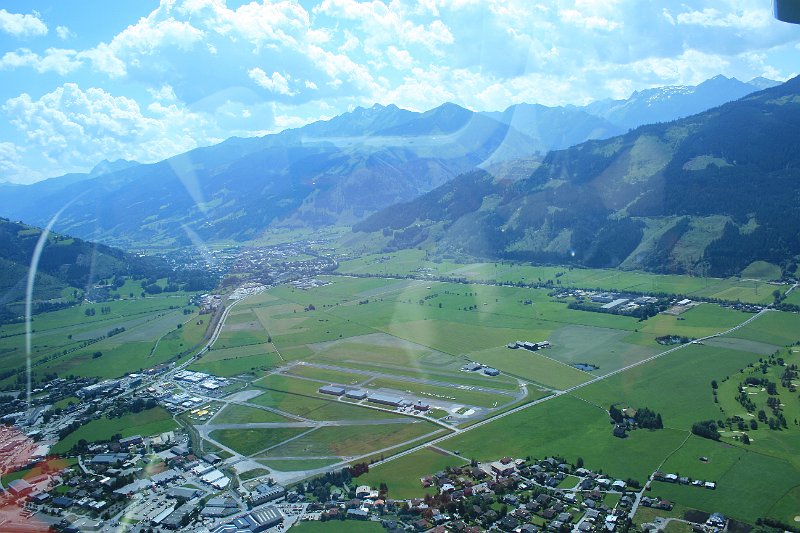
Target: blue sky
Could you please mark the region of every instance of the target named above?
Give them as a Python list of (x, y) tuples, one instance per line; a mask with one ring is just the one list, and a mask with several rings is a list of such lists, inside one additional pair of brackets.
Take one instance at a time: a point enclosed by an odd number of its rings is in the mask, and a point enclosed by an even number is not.
[(773, 21), (769, 0), (691, 0), (665, 3), (648, 0), (262, 0), (253, 2), (214, 0), (116, 0), (111, 4), (94, 0), (75, 3), (59, 1), (5, 0), (0, 8), (0, 181), (27, 182), (91, 168), (101, 160), (132, 159), (147, 163), (233, 136), (261, 135), (331, 117), (358, 106), (393, 103), (406, 109), (425, 110), (449, 100), (475, 110), (499, 110), (520, 101), (549, 105), (584, 104), (596, 99), (628, 97), (632, 91), (661, 85), (696, 84), (717, 74), (748, 80), (759, 75), (782, 81), (795, 75), (800, 54), (800, 27)]

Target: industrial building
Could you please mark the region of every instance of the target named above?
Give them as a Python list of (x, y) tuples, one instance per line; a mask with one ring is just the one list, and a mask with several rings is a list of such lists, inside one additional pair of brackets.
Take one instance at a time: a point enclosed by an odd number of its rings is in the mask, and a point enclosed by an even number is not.
[(522, 348), (526, 349), (530, 351), (536, 351), (540, 349), (548, 348), (552, 347), (549, 341), (532, 342), (528, 341), (517, 341), (514, 343), (510, 343), (506, 346), (513, 349), (518, 348)]
[(374, 403), (396, 407), (402, 406), (404, 399), (400, 397), (385, 394), (375, 393), (369, 396), (369, 401)]
[(630, 300), (623, 298), (619, 298), (621, 299), (616, 299), (606, 304), (601, 306), (601, 309), (608, 310), (610, 310), (620, 306), (628, 302)]
[(143, 443), (143, 438), (139, 435), (136, 435), (128, 437), (119, 439), (120, 446), (124, 447), (128, 447), (132, 445), (139, 445)]
[(284, 518), (280, 510), (273, 506), (269, 506), (265, 508), (256, 510), (227, 524), (219, 526), (212, 531), (212, 533), (259, 533), (281, 523)]
[(355, 390), (350, 390), (345, 393), (347, 398), (361, 400), (365, 399), (368, 395), (368, 391), (361, 389), (353, 389)]
[(253, 506), (257, 506), (267, 502), (282, 498), (286, 493), (285, 488), (279, 484), (269, 485), (262, 483), (255, 487), (254, 491), (250, 494), (249, 498)]
[(105, 380), (105, 381), (84, 387), (77, 391), (78, 396), (84, 399), (88, 399), (93, 398), (100, 394), (113, 390), (119, 386), (119, 380)]
[(17, 479), (8, 483), (8, 490), (13, 496), (17, 497), (21, 497), (31, 493), (33, 488), (26, 480), (22, 479)]
[(345, 394), (346, 390), (344, 388), (337, 386), (329, 385), (318, 388), (319, 393), (331, 395), (336, 396), (341, 396)]

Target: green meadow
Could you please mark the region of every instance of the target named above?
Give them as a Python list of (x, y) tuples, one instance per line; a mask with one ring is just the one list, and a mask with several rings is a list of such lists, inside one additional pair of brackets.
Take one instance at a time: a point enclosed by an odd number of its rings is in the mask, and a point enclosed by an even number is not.
[(319, 428), (301, 437), (270, 450), (264, 457), (298, 457), (357, 456), (388, 448), (429, 435), (444, 433), (443, 429), (430, 422), (408, 419), (409, 423), (353, 426), (329, 426)]
[(60, 441), (52, 448), (51, 453), (58, 454), (65, 453), (81, 440), (92, 442), (109, 440), (114, 435), (125, 437), (136, 435), (149, 436), (158, 434), (175, 429), (177, 424), (166, 410), (158, 407), (141, 412), (128, 414), (118, 418), (104, 418), (93, 420), (77, 429)]
[[(34, 380), (52, 372), (62, 375), (70, 374), (103, 378), (110, 378), (157, 365), (200, 346), (207, 326), (188, 303), (191, 293), (170, 293), (170, 294), (89, 304), (85, 303), (61, 310), (34, 315), (32, 324), (31, 353)], [(4, 369), (23, 368), (26, 360), (24, 324), (9, 324), (0, 326), (0, 362)], [(0, 386), (12, 384), (13, 377), (0, 380)], [(114, 330), (121, 331), (113, 336), (107, 335)], [(102, 307), (110, 308), (106, 314), (101, 312)], [(184, 314), (184, 310), (191, 310), (190, 314)], [(95, 314), (86, 314), (93, 309)]]
[[(426, 492), (432, 493), (432, 489), (423, 489), (420, 482), (420, 477), (433, 474), (446, 468), (464, 465), (467, 461), (461, 458), (429, 448), (424, 448), (410, 454), (375, 467), (371, 467), (369, 472), (358, 478), (359, 483), (367, 484), (373, 487), (377, 487), (382, 483), (386, 483), (389, 489), (388, 498), (403, 499), (424, 496)], [(419, 476), (413, 477), (417, 472)]]

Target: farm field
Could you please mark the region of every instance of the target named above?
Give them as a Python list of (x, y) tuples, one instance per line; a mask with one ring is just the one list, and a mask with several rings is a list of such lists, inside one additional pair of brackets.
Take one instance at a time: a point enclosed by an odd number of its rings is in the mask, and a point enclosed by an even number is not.
[(547, 350), (536, 352), (521, 349), (511, 350), (505, 347), (497, 347), (475, 352), (472, 354), (476, 361), (489, 365), (511, 375), (557, 389), (564, 389), (592, 379), (592, 375), (549, 357)]
[[(502, 283), (528, 283), (560, 280), (562, 287), (578, 287), (614, 290), (672, 294), (699, 297), (720, 298), (755, 303), (771, 303), (773, 286), (765, 281), (735, 278), (706, 278), (683, 275), (655, 274), (645, 272), (601, 269), (573, 268), (566, 266), (536, 266), (502, 263), (459, 264), (445, 261), (425, 260), (425, 252), (418, 250), (403, 250), (389, 254), (366, 255), (357, 259), (340, 262), (339, 271), (343, 273), (397, 275), (421, 275), (459, 277), (471, 281), (488, 281)], [(770, 269), (757, 269), (757, 275), (774, 275)]]
[(784, 301), (789, 304), (800, 305), (800, 290), (794, 288), (789, 294)]
[(284, 422), (290, 422), (294, 420), (266, 410), (242, 405), (230, 404), (222, 409), (213, 419), (213, 424), (238, 424), (261, 423)]
[(210, 432), (209, 436), (221, 444), (230, 448), (246, 456), (253, 455), (266, 449), (280, 444), (284, 441), (298, 436), (310, 430), (307, 428), (273, 428), (265, 429), (261, 428), (243, 429), (218, 429)]
[[(718, 418), (731, 401), (721, 397), (737, 374), (791, 341), (800, 321), (795, 314), (768, 312), (744, 328), (700, 344), (688, 344), (662, 357), (630, 368), (626, 367), (674, 347), (657, 344), (656, 337), (668, 335), (703, 337), (732, 329), (754, 315), (705, 303), (678, 316), (658, 315), (647, 320), (568, 309), (564, 302), (550, 298), (545, 290), (426, 281), (327, 276), (329, 284), (306, 291), (283, 285), (240, 303), (222, 338), (195, 366), (218, 364), (220, 372), (249, 371), (257, 377), (246, 389), (264, 391), (247, 402), (308, 419), (308, 427), (215, 429), (209, 437), (280, 472), (321, 468), (342, 458), (365, 455), (377, 459), (445, 434), (446, 430), (431, 422), (407, 418), (400, 413), (372, 409), (318, 393), (320, 385), (331, 384), (404, 393), (489, 409), (514, 401), (520, 382), (526, 383), (530, 401), (555, 391), (576, 388), (542, 403), (470, 429), (477, 419), (464, 422), (465, 431), (438, 443), (444, 450), (458, 450), (463, 459), (427, 447), (373, 468), (362, 481), (376, 486), (385, 481), (393, 497), (425, 496), (419, 477), (473, 459), (558, 455), (573, 463), (580, 457), (588, 467), (618, 478), (645, 481), (657, 467), (719, 482), (718, 491), (658, 484), (658, 495), (684, 506), (715, 511), (724, 498), (737, 498), (755, 468), (780, 473), (773, 484), (757, 484), (763, 495), (725, 514), (749, 521), (772, 512), (766, 503), (780, 501), (789, 510), (799, 467), (789, 453), (800, 444), (788, 431), (768, 433), (766, 428), (753, 432), (751, 446), (734, 440), (735, 433), (725, 432), (721, 443), (691, 435), (692, 423)], [(737, 280), (701, 280), (686, 278), (603, 271), (569, 271), (558, 277), (562, 282), (633, 285), (647, 279), (655, 288), (671, 285), (696, 292), (744, 290)], [(607, 410), (611, 404), (634, 408), (647, 407), (663, 415), (664, 430), (631, 430), (625, 439), (614, 438)], [(281, 416), (251, 407), (227, 406), (212, 423), (255, 423), (281, 420)], [(534, 268), (484, 265), (448, 265), (470, 276), (532, 274)], [(508, 349), (505, 344), (518, 340), (549, 340), (553, 347), (536, 352)], [(501, 370), (497, 378), (459, 370), (472, 360)], [(264, 366), (237, 367), (237, 361), (258, 357)], [(586, 373), (571, 365), (588, 362), (600, 368)], [(589, 381), (624, 367), (620, 374), (585, 385)], [(719, 381), (719, 404), (715, 404), (711, 380)], [(499, 442), (495, 435), (514, 435)]]
[(719, 409), (713, 402), (711, 380), (733, 373), (764, 355), (696, 345), (689, 345), (667, 356), (639, 366), (600, 382), (589, 385), (575, 392), (575, 396), (607, 408), (613, 404), (635, 408), (647, 407), (662, 414), (665, 427), (689, 431), (693, 423), (702, 420), (718, 418)]
[(783, 460), (756, 453), (744, 451), (740, 459), (717, 480), (716, 490), (666, 483), (654, 482), (653, 490), (663, 497), (690, 507), (721, 512), (727, 516), (753, 523), (758, 517), (771, 516), (788, 523), (793, 522), (797, 512), (796, 508), (787, 515), (775, 515), (773, 511), (775, 504), (798, 486), (798, 470)]
[(341, 457), (358, 456), (393, 446), (428, 435), (445, 432), (442, 428), (430, 422), (411, 419), (407, 419), (399, 424), (388, 424), (349, 426), (327, 426), (316, 429), (299, 438), (269, 450), (263, 457), (321, 457), (336, 456)]
[[(633, 432), (630, 438), (621, 440), (613, 436), (607, 413), (601, 409), (571, 396), (565, 395), (545, 402), (541, 405), (520, 411), (441, 442), (438, 446), (448, 450), (458, 450), (466, 460), (493, 461), (502, 456), (518, 457), (558, 455), (573, 463), (581, 456), (588, 468), (602, 470), (610, 475), (624, 479), (630, 477), (643, 482), (666, 456), (679, 447), (688, 432), (666, 429), (657, 432), (643, 431)], [(404, 475), (400, 483), (408, 483), (426, 473), (412, 465), (408, 467), (407, 482)], [(499, 434), (515, 436), (499, 440), (495, 436)]]
[[(359, 483), (364, 483), (377, 488), (381, 483), (386, 483), (389, 489), (388, 496), (392, 498), (401, 499), (424, 496), (425, 491), (421, 486), (419, 478), (424, 475), (429, 475), (445, 469), (449, 466), (462, 466), (469, 460), (461, 458), (429, 448), (424, 448), (400, 458), (369, 469), (371, 470), (359, 478)], [(406, 474), (409, 472), (420, 473), (416, 478)]]
[[(188, 299), (194, 293), (171, 293), (143, 298), (110, 301), (99, 304), (84, 304), (56, 311), (38, 314), (33, 317), (31, 355), (34, 381), (45, 374), (53, 372), (63, 375), (95, 376), (101, 378), (119, 377), (125, 373), (157, 365), (197, 346), (203, 338), (207, 324), (200, 324), (195, 308), (188, 306)], [(0, 326), (0, 363), (5, 370), (25, 367), (25, 337), (23, 324), (7, 324)], [(12, 378), (0, 379), (0, 386), (10, 384)], [(108, 312), (100, 312), (104, 306)]]
[(757, 341), (778, 346), (783, 346), (795, 343), (800, 341), (800, 314), (779, 312), (771, 312), (757, 321), (734, 332), (731, 336), (738, 338)]
[(167, 411), (159, 407), (140, 412), (128, 414), (118, 418), (104, 418), (93, 420), (68, 435), (54, 446), (50, 452), (57, 454), (64, 453), (70, 449), (82, 439), (91, 442), (110, 439), (114, 435), (120, 434), (123, 438), (135, 435), (149, 436), (162, 433), (175, 429), (177, 425)]

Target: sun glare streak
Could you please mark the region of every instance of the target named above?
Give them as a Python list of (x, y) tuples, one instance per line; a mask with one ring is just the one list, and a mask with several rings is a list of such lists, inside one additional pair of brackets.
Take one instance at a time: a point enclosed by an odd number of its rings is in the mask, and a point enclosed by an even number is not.
[(41, 233), (35, 247), (28, 270), (28, 274), (26, 287), (25, 308), (25, 342), (26, 364), (26, 398), (27, 408), (31, 409), (31, 381), (32, 365), (31, 360), (32, 330), (31, 325), (33, 294), (34, 286), (40, 258), (53, 226), (64, 211), (84, 194), (82, 194), (72, 200), (63, 206), (50, 220)]

